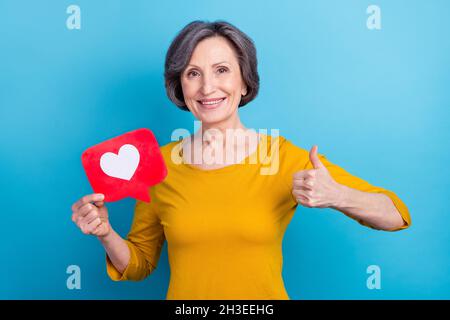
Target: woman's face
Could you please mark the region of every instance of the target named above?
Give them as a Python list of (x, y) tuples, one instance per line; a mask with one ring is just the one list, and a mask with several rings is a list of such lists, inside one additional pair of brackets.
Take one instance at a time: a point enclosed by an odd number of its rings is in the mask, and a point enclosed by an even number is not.
[(212, 37), (201, 41), (197, 45), (194, 51), (187, 67), (181, 75), (181, 81), (182, 89), (186, 105), (196, 118), (204, 123), (209, 124), (218, 123), (228, 119), (236, 113), (242, 96), (247, 93), (246, 85), (242, 79), (240, 68), (234, 49), (228, 41), (223, 37)]

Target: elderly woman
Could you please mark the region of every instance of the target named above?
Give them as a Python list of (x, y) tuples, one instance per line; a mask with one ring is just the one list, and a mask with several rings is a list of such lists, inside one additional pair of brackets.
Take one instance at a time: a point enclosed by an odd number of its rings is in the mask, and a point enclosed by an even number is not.
[[(250, 38), (231, 24), (224, 22), (206, 22), (194, 21), (186, 26), (174, 39), (167, 53), (165, 67), (166, 88), (168, 96), (180, 109), (191, 112), (201, 123), (198, 132), (179, 141), (174, 141), (160, 148), (168, 169), (168, 175), (162, 183), (149, 188), (151, 203), (136, 201), (133, 224), (126, 240), (118, 235), (109, 224), (108, 213), (101, 194), (91, 194), (83, 197), (72, 206), (73, 214), (72, 218), (83, 233), (97, 236), (106, 251), (107, 274), (114, 280), (142, 280), (156, 268), (163, 244), (167, 240), (171, 277), (166, 299), (289, 299), (282, 278), (282, 241), (287, 227), (298, 205), (322, 208), (333, 208), (364, 225), (375, 229), (393, 231), (407, 228), (411, 222), (408, 209), (395, 193), (372, 185), (332, 163), (313, 146), (310, 152), (296, 146), (283, 137), (259, 133), (246, 128), (239, 118), (238, 109), (252, 101), (256, 97), (259, 87), (256, 50)], [(236, 135), (226, 135), (229, 131), (242, 133), (249, 139), (235, 139)], [(265, 172), (260, 169), (275, 161), (277, 165)], [(239, 155), (224, 160), (223, 155), (235, 152)]]

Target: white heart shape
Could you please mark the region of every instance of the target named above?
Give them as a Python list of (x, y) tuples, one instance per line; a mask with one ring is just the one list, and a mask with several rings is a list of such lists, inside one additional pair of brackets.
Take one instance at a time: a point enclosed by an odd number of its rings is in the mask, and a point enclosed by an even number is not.
[(108, 152), (102, 155), (100, 159), (100, 166), (104, 173), (109, 176), (126, 180), (130, 180), (134, 174), (139, 164), (140, 159), (140, 155), (138, 149), (134, 146), (130, 144), (124, 144), (119, 150), (118, 155), (111, 152)]

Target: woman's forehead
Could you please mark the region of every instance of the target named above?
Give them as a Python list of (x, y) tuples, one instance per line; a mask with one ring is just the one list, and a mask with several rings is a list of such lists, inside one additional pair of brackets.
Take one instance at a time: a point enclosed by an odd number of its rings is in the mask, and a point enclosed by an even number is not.
[(206, 39), (199, 42), (194, 50), (189, 63), (191, 65), (199, 66), (204, 65), (213, 65), (222, 63), (226, 63), (233, 64), (237, 62), (236, 56), (231, 44), (223, 37), (212, 37)]

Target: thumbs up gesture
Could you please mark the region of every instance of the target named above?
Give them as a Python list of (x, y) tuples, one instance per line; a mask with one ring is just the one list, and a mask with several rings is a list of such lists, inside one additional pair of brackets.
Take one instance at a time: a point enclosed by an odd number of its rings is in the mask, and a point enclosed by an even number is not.
[(318, 148), (315, 144), (310, 151), (309, 157), (314, 169), (297, 171), (293, 176), (293, 188), (292, 193), (297, 202), (307, 207), (316, 207), (323, 208), (336, 206), (339, 202), (342, 195), (341, 189), (341, 185), (334, 180), (325, 166), (320, 160), (317, 153)]

